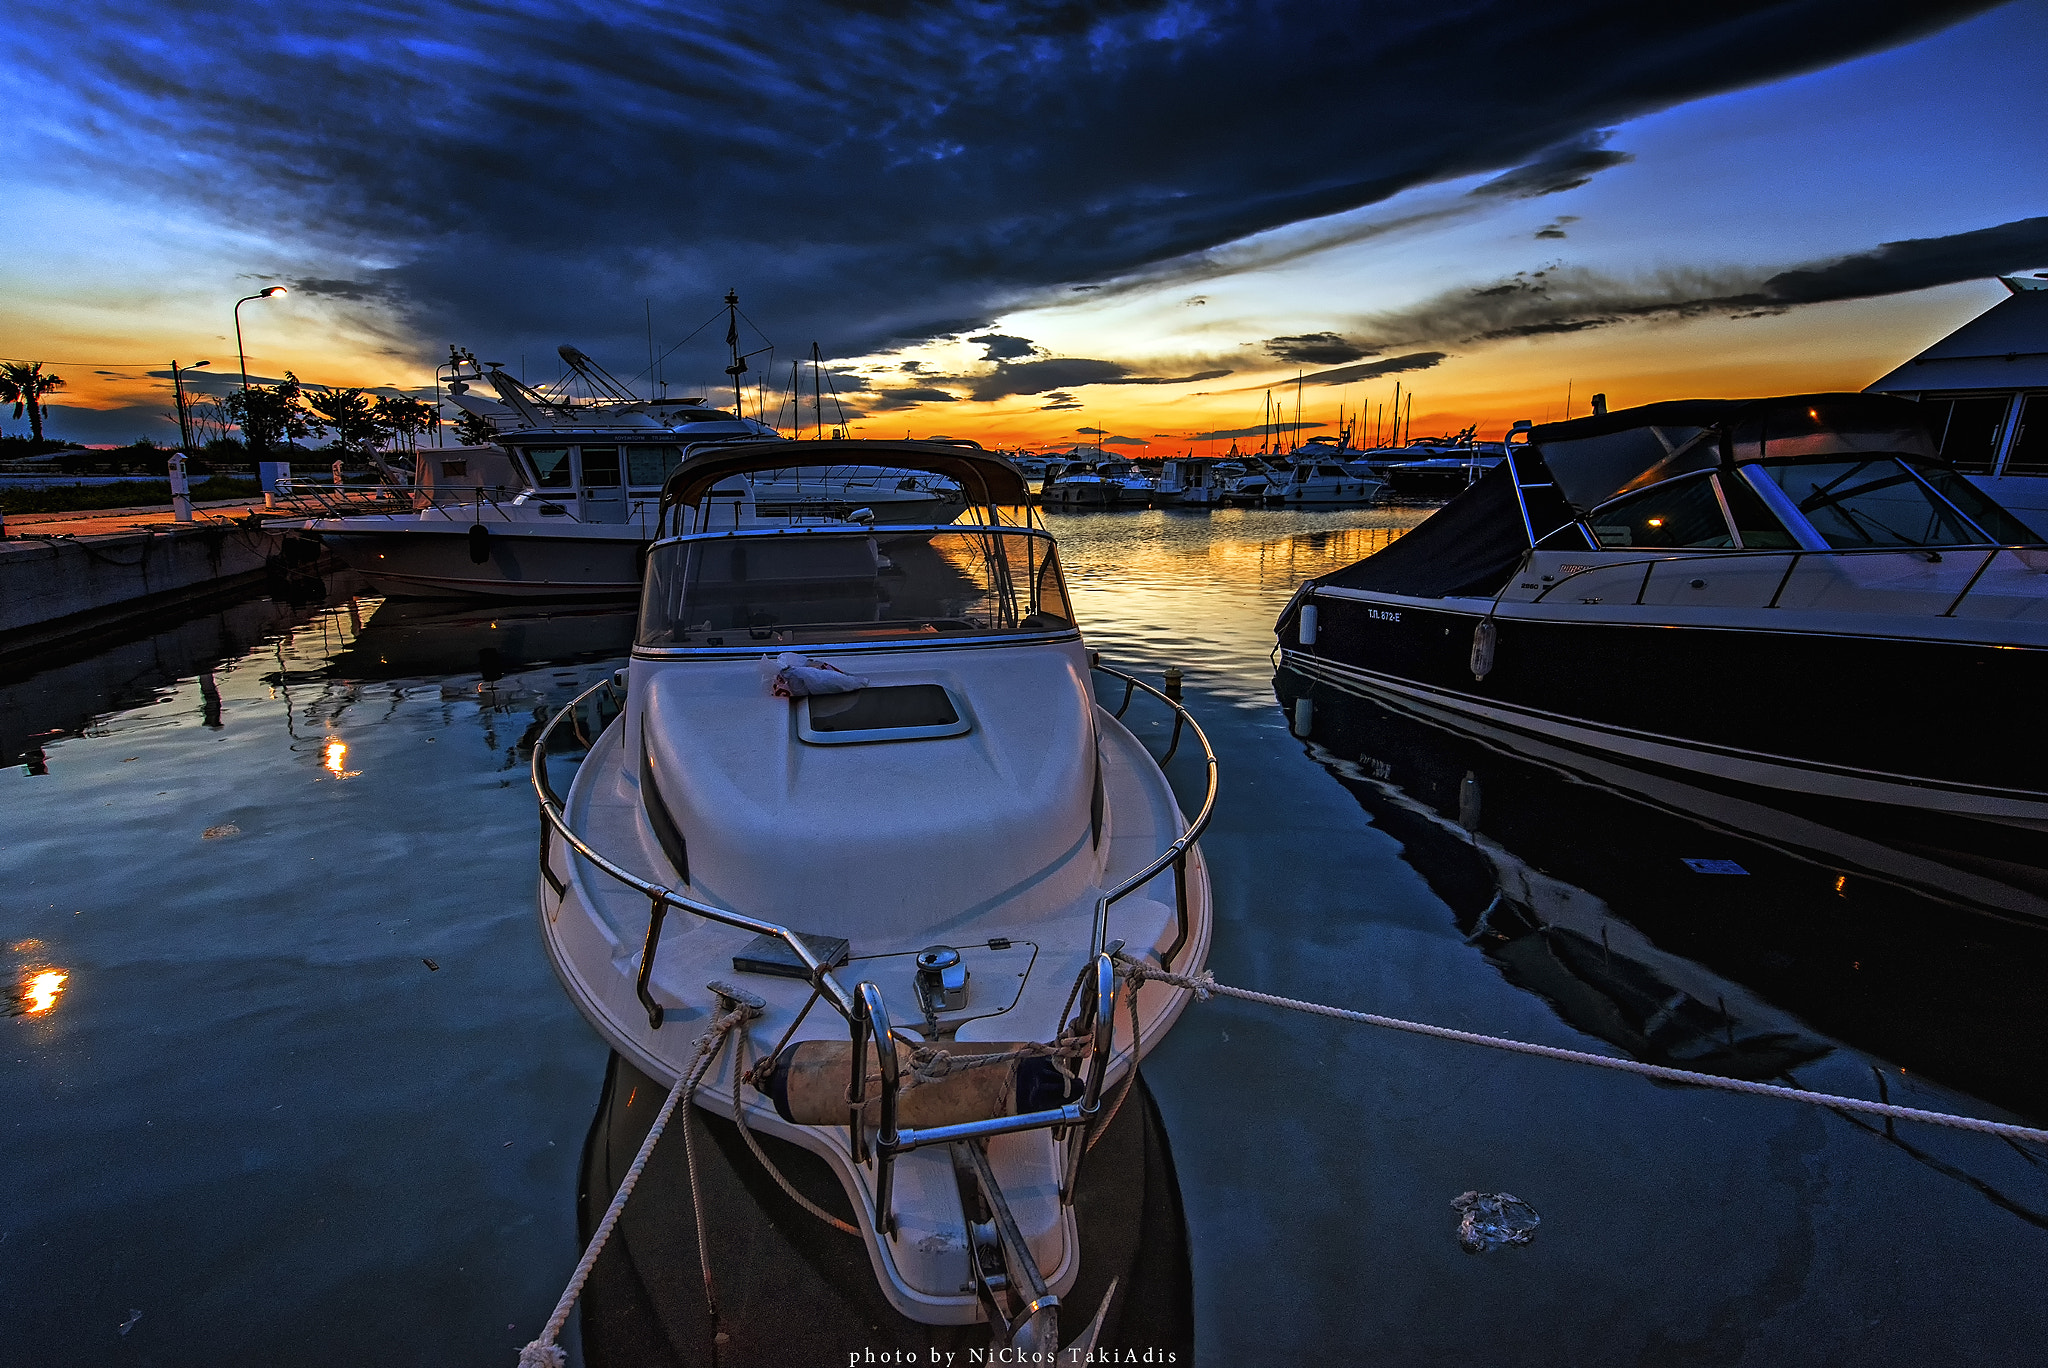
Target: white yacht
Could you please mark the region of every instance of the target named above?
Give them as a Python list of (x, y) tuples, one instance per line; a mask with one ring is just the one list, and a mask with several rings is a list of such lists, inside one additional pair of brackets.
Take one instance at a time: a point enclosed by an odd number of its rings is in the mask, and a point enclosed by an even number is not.
[[(494, 365), (469, 362), (450, 384), (452, 402), (496, 426), (494, 446), (420, 452), (411, 507), (391, 512), (326, 514), (308, 519), (303, 527), (385, 595), (418, 597), (470, 596), (549, 599), (627, 597), (637, 594), (645, 549), (659, 532), (660, 490), (687, 452), (707, 444), (777, 442), (787, 454), (781, 467), (733, 479), (692, 516), (728, 526), (843, 521), (858, 512), (862, 522), (927, 524), (949, 520), (962, 505), (958, 489), (916, 472), (836, 465), (819, 457), (816, 441), (784, 441), (770, 425), (690, 399), (638, 399), (575, 347), (563, 346), (560, 355), (596, 396), (581, 400), (535, 391)], [(473, 391), (487, 383), (498, 397), (487, 400)], [(320, 491), (308, 488), (298, 498), (317, 503)]]
[(1301, 460), (1276, 487), (1269, 487), (1268, 499), (1270, 503), (1283, 506), (1357, 504), (1373, 502), (1385, 487), (1385, 481), (1375, 477), (1355, 474), (1342, 465), (1330, 460)]
[[(922, 471), (964, 490), (970, 509), (951, 524), (895, 528), (836, 525), (689, 531), (654, 544), (620, 713), (588, 749), (564, 800), (549, 785), (545, 731), (532, 764), (544, 816), (538, 913), (547, 950), (570, 996), (624, 1063), (666, 1089), (684, 1073), (715, 1018), (744, 1002), (760, 1009), (741, 1031), (748, 1068), (722, 1047), (697, 1093), (698, 1106), (822, 1157), (843, 1190), (876, 1283), (896, 1313), (924, 1326), (987, 1326), (996, 1349), (1049, 1354), (1065, 1343), (1057, 1306), (1089, 1258), (1072, 1202), (1091, 1142), (1190, 998), (1179, 989), (1118, 979), (1117, 956), (1192, 974), (1206, 961), (1212, 924), (1209, 876), (1195, 841), (1215, 801), (1214, 753), (1184, 710), (1170, 704), (1208, 758), (1209, 794), (1193, 821), (1184, 818), (1158, 761), (1094, 696), (1095, 676), (1136, 683), (1094, 664), (1074, 620), (1052, 538), (1038, 522), (1018, 467), (972, 445), (836, 440), (822, 453), (845, 465)], [(698, 449), (670, 480), (663, 500), (671, 522), (697, 529), (715, 489), (787, 459), (776, 444)], [(660, 1214), (687, 1229), (688, 1209)], [(959, 1061), (998, 1055), (996, 1069)]]
[(2048, 534), (2048, 273), (2001, 277), (2009, 296), (1870, 385), (1866, 391), (1919, 400), (1940, 455), (2038, 533)]

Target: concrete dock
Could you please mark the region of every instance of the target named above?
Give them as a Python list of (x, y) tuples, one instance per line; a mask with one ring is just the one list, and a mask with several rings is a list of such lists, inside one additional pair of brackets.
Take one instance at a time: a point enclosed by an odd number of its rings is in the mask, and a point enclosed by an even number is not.
[(7, 519), (5, 542), (0, 540), (0, 657), (20, 654), (64, 638), (94, 633), (176, 603), (241, 590), (275, 573), (311, 569), (313, 546), (299, 547), (288, 522), (263, 523), (260, 504), (238, 501), (199, 508), (192, 523), (175, 523), (168, 508), (97, 510), (87, 513), (13, 515)]

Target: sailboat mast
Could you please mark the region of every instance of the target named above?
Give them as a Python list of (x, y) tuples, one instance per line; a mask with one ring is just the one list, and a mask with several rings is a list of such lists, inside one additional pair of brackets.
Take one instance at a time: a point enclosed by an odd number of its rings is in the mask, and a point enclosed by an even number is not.
[(812, 348), (814, 391), (814, 420), (816, 440), (823, 441), (821, 355), (819, 344), (814, 341)]
[(727, 340), (731, 361), (726, 371), (731, 378), (735, 397), (735, 416), (743, 418), (743, 388), (741, 378), (747, 368), (738, 351), (737, 308), (737, 290), (729, 290), (724, 300), (729, 314)]

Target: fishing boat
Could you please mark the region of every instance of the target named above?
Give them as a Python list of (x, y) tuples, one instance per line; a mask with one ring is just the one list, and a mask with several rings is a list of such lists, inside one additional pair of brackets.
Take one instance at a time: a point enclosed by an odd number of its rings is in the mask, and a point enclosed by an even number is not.
[(1939, 457), (1917, 404), (1878, 395), (1817, 394), (1768, 399), (1676, 401), (1533, 428), (1519, 423), (1505, 460), (1405, 537), (1356, 564), (1301, 586), (1276, 625), (1287, 662), (1304, 674), (1353, 686), (1432, 718), (1735, 783), (2039, 828), (2048, 825), (2048, 783), (2024, 725), (2048, 680), (2048, 544)]
[[(1053, 540), (1036, 517), (1021, 470), (970, 443), (836, 441), (820, 453), (842, 464), (917, 470), (952, 482), (970, 501), (958, 521), (921, 527), (824, 525), (686, 531), (652, 546), (631, 664), (588, 699), (608, 720), (560, 798), (548, 777), (551, 737), (585, 734), (569, 708), (539, 736), (532, 768), (543, 811), (539, 925), (560, 981), (620, 1061), (613, 1073), (674, 1088), (704, 1044), (718, 1049), (696, 1103), (823, 1163), (894, 1329), (863, 1329), (852, 1349), (949, 1331), (986, 1350), (1048, 1353), (1084, 1339), (1115, 1291), (1062, 1322), (1058, 1306), (1092, 1266), (1074, 1205), (1094, 1181), (1134, 1210), (1149, 1179), (1084, 1159), (1190, 995), (1119, 977), (1126, 960), (1193, 973), (1207, 958), (1212, 922), (1209, 878), (1196, 841), (1214, 803), (1214, 752), (1178, 701), (1092, 660), (1072, 615)], [(1091, 678), (1108, 678), (1174, 709), (1173, 757), (1184, 729), (1208, 757), (1209, 793), (1192, 821), (1183, 816), (1160, 765), (1112, 710), (1096, 704)], [(663, 517), (686, 528), (720, 485), (787, 460), (779, 445), (757, 442), (694, 452), (666, 484)], [(752, 1014), (727, 1048), (706, 1033), (736, 1010)], [(640, 1220), (688, 1230), (691, 1211), (651, 1209)], [(631, 1100), (616, 1080), (607, 1090), (608, 1115), (628, 1116)]]

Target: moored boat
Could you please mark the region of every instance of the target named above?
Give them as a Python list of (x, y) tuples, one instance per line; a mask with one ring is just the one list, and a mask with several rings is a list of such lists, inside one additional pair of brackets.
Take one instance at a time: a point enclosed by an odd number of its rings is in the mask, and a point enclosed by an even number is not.
[[(1000, 457), (960, 444), (835, 441), (824, 454), (844, 463), (920, 470), (952, 481), (971, 502), (959, 522), (921, 527), (817, 526), (687, 532), (654, 544), (619, 714), (593, 743), (564, 801), (549, 784), (544, 732), (533, 765), (544, 813), (540, 915), (545, 945), (570, 996), (628, 1067), (668, 1087), (684, 1075), (714, 1022), (746, 1003), (755, 1014), (709, 1068), (699, 1103), (809, 1152), (835, 1176), (882, 1297), (911, 1326), (988, 1326), (995, 1346), (1047, 1353), (1066, 1343), (1057, 1310), (1089, 1259), (1072, 1206), (1083, 1157), (1190, 996), (1177, 988), (1139, 992), (1117, 973), (1122, 958), (1192, 973), (1206, 958), (1212, 920), (1207, 872), (1195, 843), (1215, 793), (1192, 822), (1183, 817), (1158, 762), (1092, 695), (1090, 661), (1068, 603), (1052, 538), (1037, 524), (1021, 472)], [(694, 453), (667, 483), (663, 511), (684, 526), (721, 483), (784, 460), (772, 443)]]
[(1285, 659), (1302, 673), (1352, 685), (1426, 716), (1733, 782), (2037, 827), (2048, 826), (2048, 787), (2029, 717), (2048, 677), (2048, 545), (1939, 458), (1916, 405), (1878, 396), (1827, 394), (1747, 401), (1679, 401), (1534, 428), (1495, 469), (1405, 537), (1357, 564), (1302, 586), (1277, 624)]

